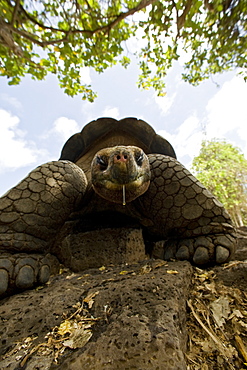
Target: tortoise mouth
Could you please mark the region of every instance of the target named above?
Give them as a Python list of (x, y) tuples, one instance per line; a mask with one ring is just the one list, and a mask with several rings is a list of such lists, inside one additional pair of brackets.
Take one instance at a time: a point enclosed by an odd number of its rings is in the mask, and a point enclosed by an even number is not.
[(96, 154), (92, 162), (91, 172), (92, 176), (92, 185), (96, 193), (102, 197), (112, 202), (121, 203), (125, 204), (126, 202), (130, 202), (142, 194), (148, 189), (150, 181), (150, 170), (148, 158), (140, 148), (131, 146), (116, 146), (118, 147), (107, 148), (103, 149)]
[(113, 179), (109, 179), (102, 180), (101, 184), (107, 189), (112, 190), (121, 191), (124, 185), (126, 189), (131, 190), (137, 189), (140, 186), (145, 182), (147, 181), (147, 179), (145, 175), (140, 175), (140, 176), (136, 178), (133, 180), (129, 178), (126, 177), (124, 180), (122, 178), (119, 182), (118, 179), (111, 178)]

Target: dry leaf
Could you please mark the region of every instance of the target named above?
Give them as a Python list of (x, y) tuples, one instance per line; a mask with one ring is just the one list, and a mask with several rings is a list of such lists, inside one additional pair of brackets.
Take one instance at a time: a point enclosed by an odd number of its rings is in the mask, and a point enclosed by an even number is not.
[(169, 274), (178, 274), (179, 272), (175, 270), (167, 270), (166, 272)]
[(123, 275), (128, 274), (128, 271), (124, 271), (126, 270), (122, 271), (118, 274)]
[(225, 318), (226, 320), (229, 316), (230, 312), (231, 312), (229, 303), (229, 299), (226, 297), (221, 296), (221, 297), (211, 303), (211, 310), (214, 318), (216, 322), (219, 326), (223, 326), (225, 323)]
[(153, 269), (154, 269), (164, 266), (168, 266), (167, 261), (163, 261), (157, 260), (159, 261), (155, 261), (153, 264)]
[(63, 345), (66, 347), (73, 348), (71, 349), (81, 348), (91, 339), (92, 335), (92, 334), (91, 330), (86, 329), (83, 327), (78, 329), (77, 329), (74, 331), (69, 339), (63, 342)]
[(75, 322), (67, 320), (65, 320), (65, 321), (61, 323), (58, 329), (58, 334), (62, 336), (66, 334), (66, 333), (70, 333), (77, 327), (75, 323)]
[(233, 317), (244, 318), (244, 316), (238, 309), (234, 309), (236, 310), (233, 310), (232, 314), (230, 315), (228, 319), (232, 319)]
[(89, 309), (91, 309), (94, 303), (94, 299), (93, 298), (100, 293), (99, 292), (98, 290), (97, 292), (95, 292), (88, 294), (88, 295), (83, 301), (88, 304)]
[(140, 274), (146, 274), (150, 272), (151, 270), (152, 272), (152, 267), (149, 265), (145, 265), (141, 267), (139, 271)]

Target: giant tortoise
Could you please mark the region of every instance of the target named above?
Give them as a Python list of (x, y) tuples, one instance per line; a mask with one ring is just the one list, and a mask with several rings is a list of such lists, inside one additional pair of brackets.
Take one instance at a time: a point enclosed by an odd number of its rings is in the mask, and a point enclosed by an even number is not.
[[(86, 222), (95, 217), (97, 226), (101, 227), (107, 213), (109, 222), (115, 220), (118, 214), (128, 217), (141, 227), (150, 240), (164, 240), (164, 258), (174, 257), (181, 260), (188, 260), (197, 265), (206, 265), (210, 263), (223, 263), (229, 260), (234, 253), (235, 243), (234, 229), (229, 216), (221, 204), (182, 164), (178, 162), (173, 148), (165, 139), (158, 135), (146, 122), (133, 118), (126, 118), (119, 121), (111, 118), (101, 118), (87, 124), (80, 133), (75, 134), (65, 143), (59, 160), (44, 164), (35, 169), (22, 181), (3, 196), (0, 200), (0, 292), (2, 296), (47, 282), (50, 275), (50, 253), (61, 228), (76, 212)], [(59, 248), (55, 258), (60, 259)]]

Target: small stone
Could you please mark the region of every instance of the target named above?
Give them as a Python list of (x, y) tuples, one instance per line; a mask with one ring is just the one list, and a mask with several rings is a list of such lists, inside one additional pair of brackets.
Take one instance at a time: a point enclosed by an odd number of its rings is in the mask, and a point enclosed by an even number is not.
[(226, 262), (229, 257), (230, 253), (229, 250), (222, 246), (217, 246), (216, 249), (216, 262), (220, 264), (224, 263), (225, 262)]
[(207, 248), (201, 246), (197, 248), (193, 257), (193, 262), (198, 265), (202, 265), (208, 263), (209, 261), (209, 257)]

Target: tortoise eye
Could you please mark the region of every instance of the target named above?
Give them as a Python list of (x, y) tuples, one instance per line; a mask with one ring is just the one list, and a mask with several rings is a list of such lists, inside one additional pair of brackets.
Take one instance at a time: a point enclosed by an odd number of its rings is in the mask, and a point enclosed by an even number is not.
[(108, 165), (108, 164), (105, 158), (100, 156), (97, 156), (96, 159), (97, 164), (101, 165), (100, 166), (100, 168), (102, 171), (106, 169)]
[(135, 160), (136, 158), (136, 162), (138, 166), (142, 166), (143, 161), (144, 157), (144, 156), (143, 152), (141, 152), (137, 154)]

